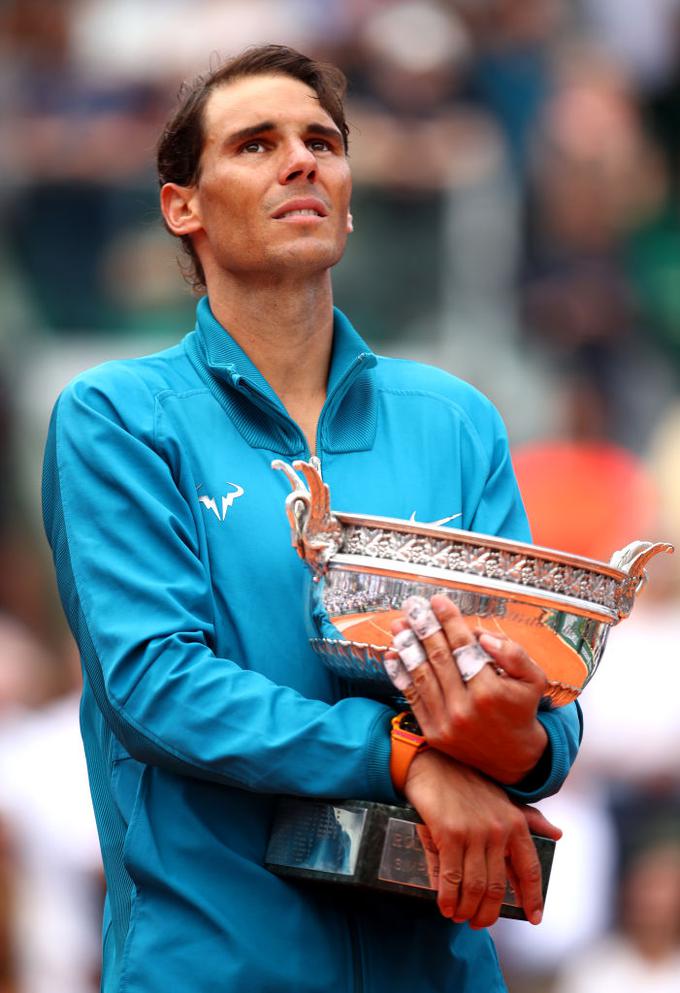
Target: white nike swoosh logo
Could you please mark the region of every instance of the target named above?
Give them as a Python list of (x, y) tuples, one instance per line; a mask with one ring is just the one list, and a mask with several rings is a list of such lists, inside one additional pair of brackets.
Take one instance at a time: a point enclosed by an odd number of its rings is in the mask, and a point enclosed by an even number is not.
[(414, 510), (409, 519), (410, 523), (423, 524), (430, 526), (443, 526), (456, 519), (462, 516), (462, 513), (458, 513), (454, 515), (443, 518), (439, 520), (428, 522), (416, 521), (416, 513)]

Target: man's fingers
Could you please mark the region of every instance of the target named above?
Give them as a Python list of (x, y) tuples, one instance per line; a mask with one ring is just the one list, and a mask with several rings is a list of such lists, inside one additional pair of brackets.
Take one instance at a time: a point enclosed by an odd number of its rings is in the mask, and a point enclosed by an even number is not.
[(515, 834), (509, 849), (509, 855), (517, 882), (517, 895), (521, 902), (528, 920), (533, 924), (539, 924), (542, 918), (543, 906), (541, 865), (533, 842), (527, 830)]
[(488, 879), (486, 851), (482, 839), (472, 841), (466, 849), (463, 865), (463, 877), (457, 909), (453, 916), (454, 921), (461, 923), (474, 917), (487, 893)]
[(439, 727), (446, 721), (447, 711), (443, 690), (435, 665), (443, 664), (444, 659), (438, 655), (436, 648), (433, 656), (429, 646), (433, 639), (439, 639), (447, 656), (449, 667), (454, 668), (444, 634), (440, 629), (422, 638), (416, 636), (419, 631), (421, 635), (439, 626), (429, 605), (424, 599), (414, 597), (404, 603), (406, 608), (410, 603), (412, 608), (407, 610), (405, 619), (393, 622), (391, 626), (393, 635), (393, 650), (397, 652), (404, 667), (408, 671), (409, 680), (400, 680), (400, 688), (416, 716), (426, 736), (433, 733), (435, 727)]
[(551, 823), (540, 811), (535, 808), (527, 806), (522, 806), (521, 809), (525, 817), (529, 831), (533, 834), (542, 836), (557, 841), (562, 837), (563, 832), (559, 827)]
[(431, 635), (440, 630), (441, 626), (428, 601), (425, 597), (414, 595), (407, 598), (402, 605), (407, 622), (420, 640), (424, 640)]
[(510, 677), (532, 683), (537, 682), (546, 683), (546, 677), (542, 670), (533, 662), (525, 651), (517, 643), (506, 638), (483, 632), (479, 634), (479, 643), (493, 658), (500, 668)]
[[(428, 604), (426, 598), (412, 597), (404, 603), (406, 614), (405, 620), (424, 647), (429, 661), (440, 685), (443, 697), (450, 700), (459, 697), (464, 687), (463, 668), (453, 653), (468, 646), (477, 646), (477, 641), (457, 606), (445, 595), (436, 593)], [(393, 622), (392, 629), (395, 636), (405, 637)], [(400, 649), (395, 640), (395, 648)]]
[(425, 650), (415, 634), (416, 633), (408, 627), (393, 634), (393, 648), (398, 654), (404, 666), (409, 673), (419, 667), (427, 658)]
[(463, 877), (463, 845), (457, 844), (444, 853), (440, 852), (438, 899), (438, 907), (443, 916), (454, 919), (458, 908)]
[(421, 643), (427, 654), (428, 659), (437, 672), (446, 670), (451, 664), (451, 652), (446, 635), (442, 628), (440, 619), (430, 603), (423, 597), (414, 596), (407, 599), (404, 604), (405, 619), (408, 624)]
[(385, 654), (383, 660), (384, 669), (396, 689), (403, 693), (411, 686), (412, 682), (410, 674), (404, 665), (400, 657), (396, 652), (388, 650)]
[(460, 694), (463, 688), (463, 682), (452, 654), (453, 650), (474, 641), (473, 637), (459, 610), (448, 597), (442, 594), (435, 594), (430, 601), (432, 612), (441, 626), (441, 630), (435, 632), (422, 640), (429, 660), (436, 674), (445, 697), (451, 694)]
[(446, 636), (449, 646), (452, 650), (464, 644), (474, 641), (474, 637), (461, 612), (449, 597), (443, 594), (435, 594), (431, 599), (432, 609)]
[[(433, 612), (441, 624), (450, 651), (453, 656), (454, 666), (450, 665), (448, 653), (442, 651), (442, 667), (434, 665), (445, 693), (456, 691), (459, 695), (464, 685), (484, 669), (489, 657), (480, 647), (476, 634), (469, 626), (460, 610), (445, 594), (435, 594), (431, 600)], [(432, 648), (427, 645), (430, 656), (435, 646), (438, 650), (444, 643), (440, 641), (435, 643), (436, 636), (432, 640)], [(489, 670), (489, 674), (493, 676), (493, 670)]]
[(489, 927), (498, 919), (507, 888), (507, 871), (504, 851), (501, 846), (495, 844), (487, 847), (486, 857), (487, 867), (487, 885), (485, 894), (480, 903), (477, 912), (469, 921), (470, 926), (477, 928)]

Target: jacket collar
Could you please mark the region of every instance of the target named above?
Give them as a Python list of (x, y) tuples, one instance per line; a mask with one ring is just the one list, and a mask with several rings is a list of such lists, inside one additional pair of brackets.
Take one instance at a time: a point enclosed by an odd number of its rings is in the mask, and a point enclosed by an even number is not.
[[(279, 450), (288, 455), (297, 455), (306, 452), (306, 443), (299, 428), (289, 416), (279, 398), (258, 369), (213, 314), (206, 296), (198, 302), (195, 333), (187, 338), (190, 356), (217, 398), (248, 442), (255, 447)], [(326, 401), (319, 420), (318, 441), (324, 452), (335, 453), (364, 450), (372, 447), (377, 423), (377, 398), (374, 369), (377, 359), (343, 313), (334, 307), (333, 344)]]

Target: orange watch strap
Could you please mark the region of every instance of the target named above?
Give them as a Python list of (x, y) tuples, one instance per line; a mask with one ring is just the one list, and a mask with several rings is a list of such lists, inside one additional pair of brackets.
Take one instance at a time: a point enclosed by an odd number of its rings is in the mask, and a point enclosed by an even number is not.
[(390, 772), (394, 787), (397, 792), (403, 793), (411, 763), (418, 753), (426, 750), (430, 747), (426, 740), (423, 736), (400, 727), (401, 721), (408, 716), (412, 716), (408, 711), (404, 711), (392, 718)]

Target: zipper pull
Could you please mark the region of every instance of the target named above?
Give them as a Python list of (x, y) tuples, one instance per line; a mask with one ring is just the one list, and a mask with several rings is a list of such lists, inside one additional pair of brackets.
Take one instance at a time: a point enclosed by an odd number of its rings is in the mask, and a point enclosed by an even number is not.
[(321, 461), (317, 455), (311, 455), (309, 461), (310, 465), (318, 472), (319, 476), (322, 477), (322, 472)]

